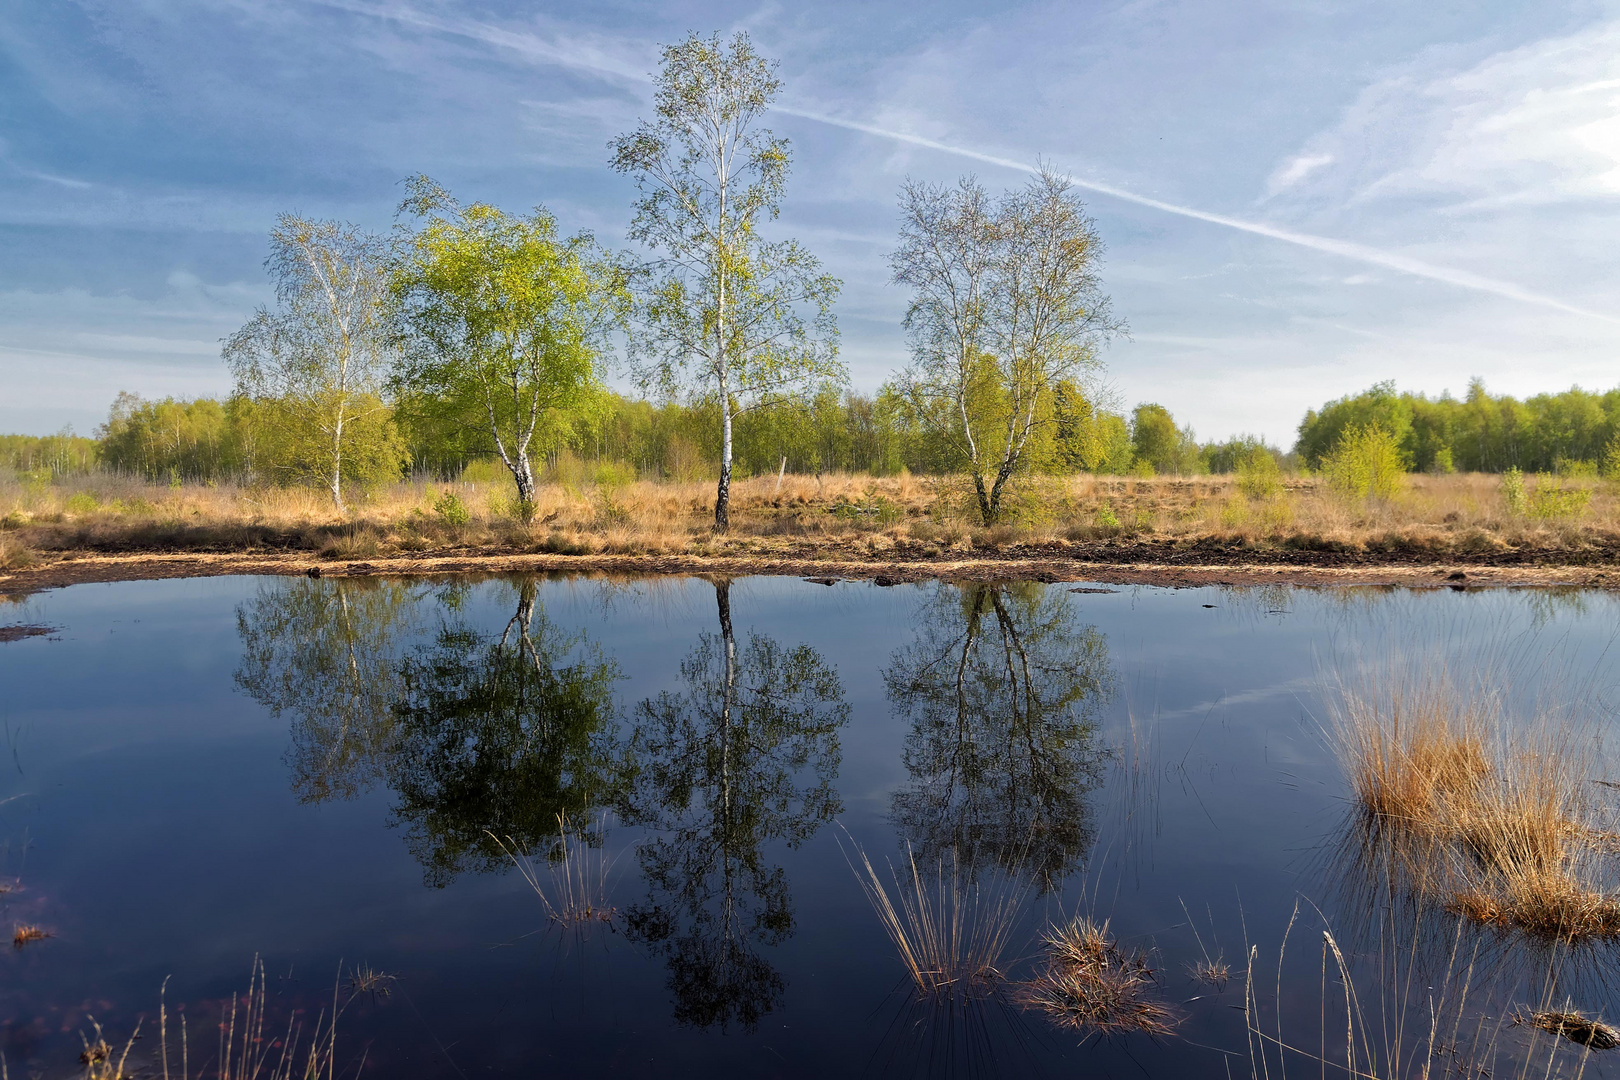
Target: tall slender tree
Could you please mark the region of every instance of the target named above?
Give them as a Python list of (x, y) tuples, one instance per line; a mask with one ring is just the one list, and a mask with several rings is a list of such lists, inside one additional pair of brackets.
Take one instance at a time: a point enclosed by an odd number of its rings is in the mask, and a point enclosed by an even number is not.
[(345, 478), (365, 480), (398, 473), (404, 458), (403, 446), (388, 421), (388, 407), (379, 394), (391, 358), (386, 321), (388, 240), (342, 222), (313, 220), (283, 213), (271, 235), (271, 254), (265, 263), (275, 284), (278, 304), (274, 311), (261, 307), (247, 324), (224, 342), (223, 356), (235, 375), (237, 394), (256, 403), (284, 450), (281, 463), (291, 471), (322, 478), (339, 512), (346, 511), (342, 488)]
[(780, 88), (775, 63), (758, 56), (745, 32), (729, 40), (693, 36), (665, 48), (656, 90), (656, 119), (611, 142), (613, 168), (635, 177), (640, 193), (629, 235), (658, 256), (640, 275), (638, 332), (632, 335), (631, 364), (642, 383), (672, 394), (683, 388), (718, 401), (721, 426), (721, 460), (714, 519), (716, 532), (728, 530), (733, 424), (740, 413), (798, 396), (822, 381), (845, 377), (836, 353), (837, 333), (832, 307), (841, 284), (793, 240), (769, 242), (758, 233), (759, 224), (778, 215), (790, 163), (788, 144), (758, 123)]

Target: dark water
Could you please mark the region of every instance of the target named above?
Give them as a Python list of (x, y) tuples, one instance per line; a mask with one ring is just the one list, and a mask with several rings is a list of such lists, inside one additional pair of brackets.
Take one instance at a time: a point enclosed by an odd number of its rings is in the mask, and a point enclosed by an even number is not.
[[(340, 991), (339, 1066), (371, 1076), (1250, 1075), (1243, 970), (1254, 945), (1261, 1020), (1275, 1025), (1279, 947), (1292, 912), (1302, 909), (1280, 985), (1288, 1041), (1319, 1045), (1324, 924), (1374, 991), (1391, 953), (1412, 958), (1419, 1013), (1456, 934), (1384, 908), (1347, 832), (1347, 787), (1322, 735), (1324, 685), (1360, 661), (1423, 653), (1492, 668), (1514, 703), (1578, 693), (1601, 709), (1613, 700), (1616, 600), (1584, 593), (1239, 589), (1081, 591), (1070, 585), (829, 587), (792, 579), (618, 581), (576, 578), (460, 582), (228, 579), (79, 586), (0, 610), (0, 622), (49, 623), (59, 634), (0, 645), (0, 822), (7, 925), (34, 922), (55, 935), (0, 956), (0, 1041), (11, 1075), (71, 1075), (91, 1015), (117, 1040), (164, 998), (191, 1022), (193, 1072), (211, 1045), (219, 1007), (263, 957), (274, 1023), (301, 1009), (307, 1024), (358, 964), (394, 975), (386, 998)], [(1040, 928), (1080, 912), (1102, 919), (1157, 970), (1157, 994), (1184, 1016), (1173, 1037), (1085, 1038), (1017, 1005), (1012, 989), (964, 1004), (918, 1002), (851, 863), (903, 864), (908, 851), (934, 876), (941, 866), (1024, 905), (1003, 959), (1009, 988), (1036, 969)], [(1480, 953), (1471, 1016), (1494, 1024), (1537, 990), (1537, 964), (1568, 967), (1562, 984), (1586, 1011), (1616, 1013), (1605, 950), (1555, 957), (1467, 934)], [(573, 933), (556, 926), (503, 847), (510, 842), (549, 888), (560, 813), (574, 824), (576, 866), (606, 866), (608, 914)], [(1194, 980), (1187, 967), (1208, 955), (1232, 966), (1224, 990)], [(1551, 1071), (1573, 1076), (1581, 1059), (1561, 1053)], [(1370, 1027), (1385, 1007), (1365, 999)]]

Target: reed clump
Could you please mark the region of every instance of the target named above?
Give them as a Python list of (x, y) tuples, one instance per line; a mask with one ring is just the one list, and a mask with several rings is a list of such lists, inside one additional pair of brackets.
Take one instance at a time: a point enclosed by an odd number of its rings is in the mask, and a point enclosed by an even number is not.
[(52, 932), (36, 925), (30, 924), (18, 924), (14, 927), (13, 944), (14, 948), (19, 950), (32, 943), (50, 938), (54, 936)]
[(899, 952), (914, 993), (923, 998), (973, 1000), (984, 999), (1000, 991), (1006, 979), (1006, 957), (1011, 934), (1021, 912), (1027, 890), (1010, 878), (981, 882), (951, 854), (948, 860), (943, 856), (931, 874), (923, 874), (914, 853), (908, 850), (904, 871), (891, 868), (893, 893), (863, 851), (859, 853), (862, 867), (856, 874), (891, 940)]
[(1437, 900), (1445, 910), (1475, 922), (1565, 941), (1620, 937), (1620, 903), (1612, 839), (1590, 794), (1599, 749), (1574, 721), (1553, 712), (1510, 722), (1495, 692), (1461, 693), (1444, 676), (1404, 677), (1398, 674), (1384, 678), (1373, 693), (1342, 690), (1335, 716), (1334, 741), (1364, 815), (1401, 850), (1413, 853), (1401, 860), (1402, 880), (1420, 899)]
[(1532, 1012), (1521, 1017), (1521, 1021), (1548, 1032), (1594, 1050), (1609, 1050), (1620, 1046), (1620, 1030), (1599, 1020), (1587, 1017), (1576, 1011), (1549, 1011)]
[[(618, 910), (608, 902), (608, 880), (611, 863), (597, 841), (586, 831), (574, 826), (565, 815), (558, 814), (558, 835), (543, 873), (529, 856), (523, 853), (511, 837), (503, 838), (489, 834), (520, 872), (525, 881), (540, 899), (549, 923), (579, 934), (596, 925), (612, 926)], [(598, 824), (598, 836), (606, 829), (606, 816)]]
[(1020, 986), (1015, 999), (1022, 1005), (1041, 1011), (1058, 1026), (1108, 1035), (1136, 1032), (1156, 1036), (1171, 1034), (1180, 1020), (1176, 1011), (1158, 996), (1157, 977), (1145, 953), (1123, 947), (1110, 932), (1108, 920), (1098, 923), (1082, 915), (1063, 925), (1050, 928), (1043, 937), (1044, 964), (1034, 978)]

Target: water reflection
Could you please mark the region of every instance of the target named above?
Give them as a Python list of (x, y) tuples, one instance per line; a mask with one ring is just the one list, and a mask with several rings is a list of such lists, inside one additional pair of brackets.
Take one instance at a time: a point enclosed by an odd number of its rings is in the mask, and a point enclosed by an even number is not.
[(628, 910), (629, 933), (666, 955), (677, 1020), (699, 1026), (739, 1024), (749, 1029), (778, 1004), (785, 985), (782, 976), (756, 949), (779, 943), (792, 933), (794, 918), (786, 870), (766, 849), (776, 843), (795, 848), (833, 818), (842, 808), (834, 786), (840, 763), (839, 731), (850, 715), (840, 678), (809, 646), (785, 647), (773, 638), (753, 631), (739, 647), (732, 626), (729, 582), (717, 582), (718, 635), (705, 632), (681, 665), (682, 693), (663, 692), (638, 704), (626, 762), (621, 818), (658, 832), (637, 851), (648, 895)]
[(285, 715), (290, 721), (290, 746), (287, 755), (294, 791), (302, 803), (353, 798), (383, 777), (394, 736), (393, 706), (400, 696), (400, 656), (418, 626), (423, 587), (374, 578), (343, 580), (301, 578), (261, 584), (256, 596), (237, 607), (237, 622), (244, 653), (234, 679), (242, 689), (277, 716)]
[(1103, 633), (1080, 623), (1071, 597), (1063, 591), (1025, 583), (938, 589), (919, 614), (917, 639), (895, 653), (883, 675), (889, 700), (910, 725), (902, 757), (910, 781), (893, 796), (892, 815), (903, 837), (928, 863), (952, 850), (966, 867), (993, 863), (1010, 872), (1026, 872), (1047, 887), (1076, 868), (1096, 836), (1089, 796), (1102, 782), (1105, 751), (1098, 743), (1098, 721), (1116, 686)]
[(499, 635), (482, 632), (459, 617), (443, 623), (433, 642), (405, 658), (399, 669), (399, 696), (393, 708), (398, 723), (386, 778), (398, 797), (394, 818), (404, 826), (407, 844), (432, 884), (443, 885), (465, 870), (489, 871), (507, 864), (497, 837), (527, 852), (556, 841), (559, 818), (583, 820), (593, 808), (611, 803), (617, 790), (619, 755), (612, 693), (620, 668), (582, 635), (565, 633), (535, 607), (536, 584), (528, 579), (519, 586), (516, 610)]

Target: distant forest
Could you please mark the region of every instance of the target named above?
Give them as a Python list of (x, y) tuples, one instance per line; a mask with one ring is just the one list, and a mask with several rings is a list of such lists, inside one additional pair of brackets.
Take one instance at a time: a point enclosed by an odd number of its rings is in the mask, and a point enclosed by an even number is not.
[[(1159, 404), (1141, 404), (1128, 414), (1097, 407), (1077, 386), (1061, 386), (1028, 456), (1027, 471), (1047, 474), (1190, 475), (1233, 472), (1246, 453), (1265, 448), (1285, 469), (1314, 470), (1348, 431), (1374, 423), (1394, 436), (1411, 471), (1543, 472), (1576, 475), (1595, 472), (1620, 437), (1620, 388), (1597, 394), (1577, 388), (1523, 399), (1489, 393), (1476, 378), (1462, 398), (1400, 392), (1388, 381), (1306, 412), (1291, 450), (1264, 446), (1254, 436), (1202, 443)], [(252, 482), (272, 479), (263, 425), (255, 421), (252, 403), (242, 399), (148, 400), (124, 393), (95, 435), (0, 436), (0, 463), (19, 473), (81, 474), (102, 470), (171, 482)], [(904, 470), (925, 475), (953, 472), (951, 447), (934, 430), (927, 410), (890, 385), (871, 396), (827, 386), (808, 398), (745, 413), (734, 428), (738, 475), (837, 472), (892, 475)], [(717, 408), (713, 402), (655, 404), (608, 393), (597, 408), (545, 436), (548, 467), (608, 468), (645, 480), (707, 480), (719, 471)], [(426, 410), (417, 415), (406, 401), (395, 407), (394, 418), (409, 464), (400, 474), (451, 480), (487, 461), (491, 452), (463, 427), (447, 427)]]

